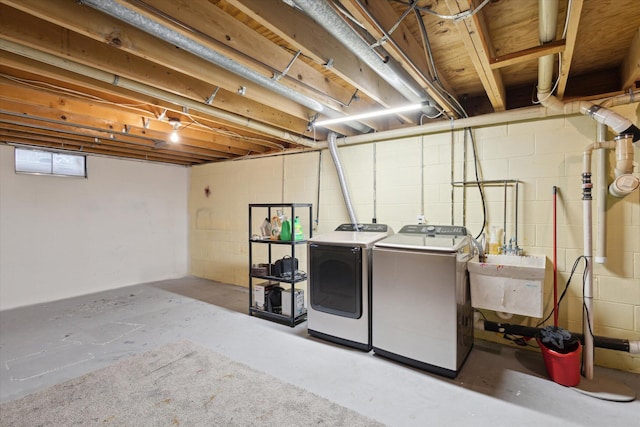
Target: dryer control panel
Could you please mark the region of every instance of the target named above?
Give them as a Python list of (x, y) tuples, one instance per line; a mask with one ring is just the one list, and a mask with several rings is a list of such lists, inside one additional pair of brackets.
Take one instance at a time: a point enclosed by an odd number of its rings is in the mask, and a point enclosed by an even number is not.
[(407, 225), (403, 226), (399, 233), (412, 234), (417, 234), (429, 236), (467, 236), (468, 234), (466, 227), (447, 225), (427, 225), (422, 224), (418, 225)]
[(379, 223), (371, 224), (358, 224), (346, 223), (338, 226), (334, 231), (350, 231), (373, 232), (388, 232), (388, 226), (384, 224), (377, 224)]

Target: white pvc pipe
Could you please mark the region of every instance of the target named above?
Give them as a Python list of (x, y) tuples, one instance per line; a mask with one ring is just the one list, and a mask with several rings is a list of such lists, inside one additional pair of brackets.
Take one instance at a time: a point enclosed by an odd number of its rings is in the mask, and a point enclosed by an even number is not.
[[(607, 151), (602, 149), (598, 151), (596, 161), (596, 184), (597, 216), (597, 240), (595, 262), (601, 264), (606, 263), (606, 220), (607, 216), (606, 209), (606, 204), (608, 192), (607, 176), (606, 169)], [(601, 142), (606, 141), (606, 132), (607, 128), (604, 124), (598, 123), (596, 141)]]
[[(556, 36), (558, 9), (558, 0), (539, 0), (539, 39), (542, 44), (550, 42), (554, 40)], [(555, 60), (555, 54), (542, 56), (538, 60), (538, 92), (551, 95), (552, 90), (553, 71)]]
[(584, 376), (589, 380), (593, 379), (594, 350), (592, 333), (593, 327), (593, 298), (592, 294), (593, 290), (592, 265), (592, 220), (591, 179), (591, 154), (594, 144), (590, 144), (584, 153), (583, 160), (582, 186), (583, 190), (583, 253), (586, 263), (584, 282), (584, 293), (583, 298), (584, 302), (583, 325), (584, 344), (583, 355)]

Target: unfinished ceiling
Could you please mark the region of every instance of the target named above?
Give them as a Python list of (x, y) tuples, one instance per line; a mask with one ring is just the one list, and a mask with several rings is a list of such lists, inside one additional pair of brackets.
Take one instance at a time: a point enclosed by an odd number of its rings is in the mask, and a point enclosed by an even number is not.
[[(640, 7), (637, 0), (559, 0), (556, 40), (541, 46), (538, 35), (538, 0), (166, 0), (0, 0), (0, 141), (186, 165), (309, 149), (316, 140), (325, 140), (329, 131), (348, 136), (519, 108), (535, 104), (538, 57), (552, 53), (556, 55), (556, 96), (566, 99), (598, 99), (636, 88), (640, 79)], [(325, 126), (313, 126), (318, 121), (422, 102), (422, 110)], [(174, 129), (180, 141), (169, 141)]]

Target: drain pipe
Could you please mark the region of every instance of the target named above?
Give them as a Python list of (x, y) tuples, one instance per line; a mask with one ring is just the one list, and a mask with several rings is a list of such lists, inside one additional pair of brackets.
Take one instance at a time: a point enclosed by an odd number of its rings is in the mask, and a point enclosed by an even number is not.
[[(583, 233), (584, 247), (583, 252), (586, 262), (583, 297), (584, 301), (584, 349), (583, 353), (584, 367), (584, 374), (587, 379), (592, 380), (594, 368), (594, 347), (592, 332), (593, 328), (593, 295), (592, 214), (591, 152), (597, 148), (612, 148), (611, 144), (606, 142), (596, 142), (588, 146), (585, 150), (583, 158), (582, 188), (583, 192)], [(617, 133), (626, 135), (620, 139), (625, 139), (624, 147), (629, 147), (629, 140), (636, 142), (640, 140), (640, 130), (629, 120), (609, 109), (586, 101), (579, 101), (571, 103), (565, 103), (552, 95), (551, 83), (553, 71), (554, 55), (548, 55), (539, 59), (538, 99), (543, 106), (552, 110), (562, 111), (566, 114), (579, 112), (590, 117), (598, 122), (611, 128)], [(540, 26), (540, 41), (544, 43), (552, 41), (555, 37), (555, 29), (557, 25), (558, 0), (539, 0)]]
[[(527, 326), (499, 323), (481, 319), (477, 313), (475, 313), (475, 327), (480, 330), (510, 334), (526, 337), (534, 338), (539, 335), (542, 328), (531, 327)], [(626, 339), (612, 338), (608, 337), (594, 336), (593, 341), (595, 347), (619, 351), (627, 352), (631, 354), (640, 354), (640, 341), (630, 341)], [(584, 344), (585, 340), (585, 335), (578, 333), (571, 333), (575, 336)]]
[(357, 225), (358, 223), (350, 197), (343, 169), (337, 152), (336, 141), (337, 134), (330, 131), (328, 138), (328, 147), (335, 166), (339, 181), (345, 203), (352, 224)]
[(383, 61), (380, 57), (340, 16), (330, 5), (328, 1), (308, 0), (292, 0), (295, 4), (352, 52), (357, 57), (364, 62), (381, 77), (411, 102), (426, 102), (425, 114), (432, 115), (440, 114), (440, 110), (434, 107), (438, 104), (425, 92), (421, 86), (408, 77), (405, 73), (393, 60)]
[[(596, 161), (596, 172), (598, 177), (596, 191), (598, 219), (597, 220), (597, 237), (596, 254), (594, 260), (597, 263), (602, 264), (606, 263), (606, 220), (607, 180), (604, 178), (607, 177), (606, 168), (607, 152), (599, 149)], [(606, 141), (606, 126), (601, 123), (597, 123), (597, 131), (596, 142), (602, 142)]]
[[(268, 89), (309, 109), (332, 118), (345, 117), (343, 113), (328, 108), (314, 99), (295, 91), (288, 87), (249, 68), (242, 65), (228, 57), (169, 28), (113, 0), (80, 0), (80, 4), (85, 4), (91, 7), (182, 49), (209, 62)], [(349, 126), (361, 132), (367, 133), (373, 129), (359, 123), (350, 123)]]

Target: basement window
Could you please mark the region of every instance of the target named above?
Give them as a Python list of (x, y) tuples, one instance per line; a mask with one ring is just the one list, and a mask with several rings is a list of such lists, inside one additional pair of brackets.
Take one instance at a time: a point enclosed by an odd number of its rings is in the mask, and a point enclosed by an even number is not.
[(49, 151), (32, 149), (21, 148), (15, 147), (15, 172), (22, 173), (61, 176), (82, 177), (87, 177), (86, 164), (86, 156)]

